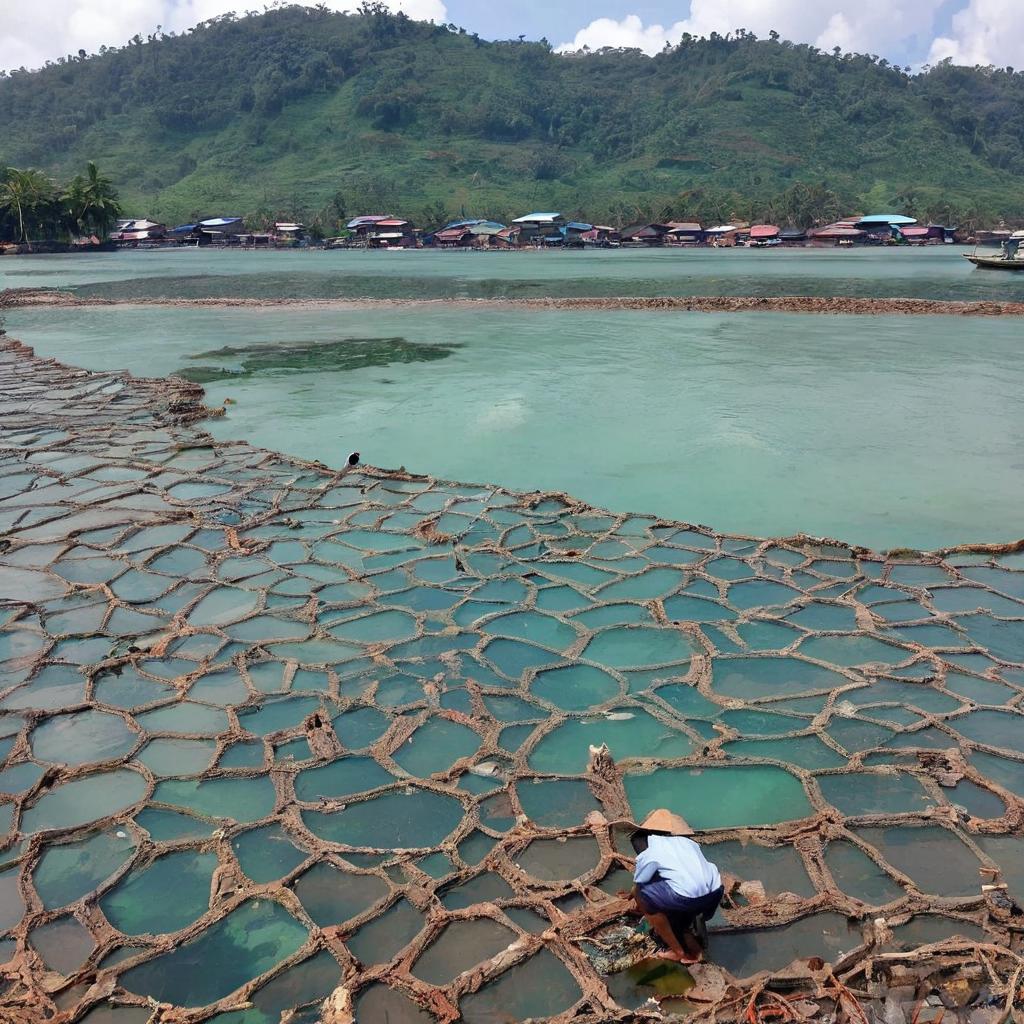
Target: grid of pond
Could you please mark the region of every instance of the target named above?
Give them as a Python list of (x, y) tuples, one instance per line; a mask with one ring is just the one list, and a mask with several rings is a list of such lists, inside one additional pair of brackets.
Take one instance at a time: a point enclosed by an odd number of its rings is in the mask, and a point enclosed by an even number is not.
[(10, 346), (0, 352), (0, 950), (22, 979), (0, 997), (46, 1007), (61, 1000), (92, 1020), (156, 1000), (229, 1024), (276, 1019), (284, 1009), (313, 1006), (343, 980), (361, 1019), (432, 1020), (430, 1007), (484, 1022), (500, 1008), (523, 1017), (569, 1015), (612, 999), (574, 939), (618, 918), (629, 859), (614, 823), (668, 805), (702, 831), (712, 859), (745, 885), (715, 921), (714, 958), (738, 975), (779, 966), (796, 955), (834, 955), (860, 942), (846, 919), (927, 920), (999, 934), (979, 889), (980, 869), (1002, 869), (1015, 892), (1020, 887), (1024, 698), (1024, 559), (1012, 553), (951, 553), (901, 561), (808, 539), (758, 541), (644, 517), (604, 514), (559, 495), (526, 495), (377, 471), (336, 473), (239, 444), (216, 443), (192, 425), (200, 393), (187, 385), (71, 371)]

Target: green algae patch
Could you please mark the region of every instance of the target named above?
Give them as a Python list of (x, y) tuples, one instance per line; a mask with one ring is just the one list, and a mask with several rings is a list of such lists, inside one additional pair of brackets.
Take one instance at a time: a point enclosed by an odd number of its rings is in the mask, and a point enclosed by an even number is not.
[(442, 360), (456, 352), (461, 346), (453, 343), (429, 344), (411, 342), (401, 337), (363, 338), (352, 337), (320, 342), (305, 342), (290, 341), (242, 346), (225, 346), (192, 355), (188, 359), (205, 362), (209, 365), (183, 367), (176, 375), (199, 384), (251, 378), (257, 376), (276, 376), (329, 372), (351, 372), (367, 368)]
[(135, 994), (185, 1007), (200, 1007), (219, 1000), (295, 953), (309, 937), (306, 929), (278, 904), (268, 900), (247, 901), (195, 938), (170, 952), (128, 970), (120, 978), (125, 990)]

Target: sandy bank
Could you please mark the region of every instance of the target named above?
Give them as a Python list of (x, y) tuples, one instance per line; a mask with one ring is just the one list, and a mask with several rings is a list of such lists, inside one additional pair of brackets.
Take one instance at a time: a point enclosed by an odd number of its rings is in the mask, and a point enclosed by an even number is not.
[(102, 306), (180, 308), (236, 308), (357, 309), (435, 306), (474, 309), (611, 311), (615, 310), (718, 313), (770, 312), (845, 315), (893, 315), (1024, 316), (1024, 302), (954, 301), (907, 298), (884, 298), (796, 296), (597, 297), (489, 299), (321, 299), (237, 297), (113, 299), (79, 295), (66, 291), (25, 288), (0, 291), (0, 309), (47, 307), (85, 307)]

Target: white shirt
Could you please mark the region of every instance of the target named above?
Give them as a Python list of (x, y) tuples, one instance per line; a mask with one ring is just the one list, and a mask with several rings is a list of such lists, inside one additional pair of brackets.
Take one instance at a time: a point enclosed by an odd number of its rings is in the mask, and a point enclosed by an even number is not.
[(668, 883), (674, 892), (685, 898), (697, 898), (707, 895), (722, 885), (719, 871), (715, 865), (706, 860), (699, 845), (686, 837), (651, 835), (648, 840), (648, 848), (637, 856), (634, 873), (634, 881), (638, 884), (649, 882), (657, 876)]

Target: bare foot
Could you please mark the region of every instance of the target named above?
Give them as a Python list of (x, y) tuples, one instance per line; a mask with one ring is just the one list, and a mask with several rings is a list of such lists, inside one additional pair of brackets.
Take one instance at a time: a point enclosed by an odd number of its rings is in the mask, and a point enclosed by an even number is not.
[(658, 951), (654, 955), (655, 958), (666, 960), (679, 963), (683, 965), (694, 965), (702, 961), (702, 954), (695, 957), (685, 953), (679, 953), (667, 949)]
[(674, 962), (683, 963), (689, 962), (684, 954), (668, 949), (658, 951), (654, 954), (654, 958), (666, 960)]

